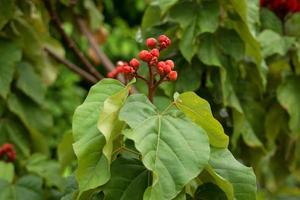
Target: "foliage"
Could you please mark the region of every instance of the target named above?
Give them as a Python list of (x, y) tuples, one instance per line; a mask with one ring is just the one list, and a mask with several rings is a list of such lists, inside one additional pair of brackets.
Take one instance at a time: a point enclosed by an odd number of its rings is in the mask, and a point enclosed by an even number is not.
[[(177, 95), (174, 101), (162, 111), (150, 102), (144, 94), (138, 94), (128, 95), (131, 83), (125, 87), (118, 81), (110, 79), (104, 79), (92, 87), (84, 103), (76, 109), (73, 122), (74, 150), (78, 159), (78, 167), (76, 174), (79, 186), (79, 193), (76, 199), (84, 199), (87, 194), (104, 191), (104, 198), (113, 199), (170, 199), (186, 199), (185, 193), (194, 196), (198, 187), (207, 182), (212, 182), (224, 189), (228, 199), (256, 199), (256, 180), (252, 169), (244, 166), (237, 161), (227, 149), (227, 142), (221, 144), (215, 139), (209, 140), (206, 131), (210, 131), (210, 127), (202, 126), (203, 118), (210, 109), (207, 104), (203, 106), (203, 100), (194, 93), (190, 92)], [(187, 106), (194, 106), (200, 111), (199, 115), (190, 117)], [(200, 100), (191, 105), (189, 99), (195, 96)], [(216, 123), (215, 119), (211, 116), (206, 123)], [(241, 189), (236, 183), (247, 185)], [(214, 148), (215, 142), (219, 148)]]
[[(145, 189), (147, 197), (156, 199), (152, 195), (162, 195), (166, 200), (178, 193), (176, 199), (192, 199), (196, 197), (200, 199), (252, 199), (255, 194), (255, 180), (251, 169), (243, 165), (253, 167), (257, 180), (258, 191), (257, 199), (298, 199), (300, 195), (299, 185), (300, 113), (299, 101), (300, 71), (300, 26), (299, 1), (259, 0), (178, 0), (161, 1), (127, 0), (122, 1), (78, 0), (43, 1), (39, 0), (0, 0), (0, 147), (5, 143), (13, 144), (16, 151), (16, 160), (10, 163), (4, 155), (0, 162), (0, 199), (73, 199), (79, 196), (83, 199), (142, 199)], [(158, 88), (152, 104), (141, 94), (128, 95), (130, 85), (124, 85), (116, 80), (106, 79), (93, 86), (84, 102), (76, 111), (75, 116), (83, 115), (74, 119), (73, 132), (71, 127), (74, 110), (82, 101), (90, 86), (88, 82), (68, 70), (43, 49), (48, 49), (82, 69), (86, 67), (65, 40), (45, 6), (45, 2), (50, 2), (67, 36), (73, 39), (81, 52), (85, 55), (103, 76), (109, 72), (76, 22), (78, 15), (86, 24), (98, 46), (114, 63), (121, 59), (128, 60), (137, 54), (148, 36), (155, 37), (164, 34), (173, 39), (171, 47), (160, 54), (163, 61), (173, 58), (178, 74), (177, 82), (164, 82)], [(177, 141), (183, 135), (180, 127), (175, 130), (169, 123), (173, 120), (182, 126), (189, 126), (193, 137), (196, 130), (202, 147), (193, 146), (198, 152), (201, 147), (201, 155), (193, 160), (180, 148), (188, 148), (185, 143)], [(165, 148), (159, 148), (158, 158), (168, 159), (169, 167), (165, 168), (144, 155), (163, 142), (170, 142), (170, 148), (183, 158), (179, 160)], [(140, 145), (138, 133), (152, 133), (148, 141), (151, 145)], [(141, 93), (147, 93), (147, 87), (139, 78), (133, 86)], [(147, 68), (141, 64), (140, 74), (147, 77)], [(159, 144), (149, 142), (161, 136), (164, 140)], [(180, 166), (192, 168), (186, 173), (176, 173), (185, 170)], [(158, 122), (164, 127), (158, 137)], [(145, 123), (134, 119), (151, 118)], [(137, 122), (146, 126), (150, 129), (139, 128)], [(177, 184), (176, 189), (165, 184)], [(168, 171), (176, 178), (171, 181)], [(141, 114), (136, 106), (145, 109)], [(174, 137), (167, 134), (171, 129)], [(161, 194), (162, 189), (169, 192)]]
[[(226, 132), (230, 134), (230, 146), (234, 154), (253, 167), (265, 197), (272, 199), (278, 196), (283, 196), (299, 198), (299, 190), (297, 186), (299, 182), (298, 148), (299, 144), (299, 112), (297, 108), (299, 97), (299, 50), (299, 13), (290, 13), (281, 19), (276, 16), (273, 12), (265, 8), (259, 8), (259, 1), (237, 1), (233, 0), (221, 1), (175, 1), (166, 2), (158, 1), (153, 1), (146, 11), (142, 23), (142, 32), (145, 36), (164, 33), (176, 39), (169, 53), (175, 55), (175, 60), (180, 77), (186, 77), (188, 80), (184, 86), (181, 82), (161, 86), (162, 93), (170, 97), (174, 91), (182, 92), (193, 86), (193, 90), (209, 101), (213, 109), (213, 115), (221, 121)], [(194, 77), (190, 73), (197, 73), (200, 75)]]

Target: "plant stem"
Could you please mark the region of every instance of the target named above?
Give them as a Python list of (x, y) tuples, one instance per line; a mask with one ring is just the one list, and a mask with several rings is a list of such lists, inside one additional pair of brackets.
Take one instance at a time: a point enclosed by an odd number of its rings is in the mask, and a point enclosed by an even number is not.
[(137, 74), (136, 73), (135, 77), (140, 79), (144, 81), (145, 81), (146, 84), (148, 84), (148, 80), (142, 76), (141, 76)]
[(89, 61), (84, 55), (73, 40), (70, 38), (64, 30), (62, 26), (62, 23), (59, 17), (52, 7), (50, 0), (44, 0), (44, 4), (56, 28), (62, 37), (65, 42), (68, 46), (75, 54), (80, 60), (91, 74), (92, 74), (99, 80), (101, 80), (103, 77)]
[(153, 85), (154, 79), (154, 77), (152, 67), (149, 63), (148, 65), (149, 70), (149, 74), (148, 89), (148, 99), (151, 100), (149, 101), (153, 103), (154, 91)]
[(79, 67), (68, 60), (61, 57), (51, 50), (49, 48), (45, 47), (44, 50), (52, 57), (58, 62), (59, 62), (63, 64), (71, 70), (88, 81), (94, 84), (98, 82), (98, 80), (93, 76)]

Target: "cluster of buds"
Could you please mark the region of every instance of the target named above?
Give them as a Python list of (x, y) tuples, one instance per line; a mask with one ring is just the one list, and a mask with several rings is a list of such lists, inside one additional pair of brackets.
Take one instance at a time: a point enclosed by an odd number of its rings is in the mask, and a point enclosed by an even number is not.
[[(118, 62), (117, 66), (113, 71), (109, 72), (107, 76), (110, 78), (116, 78), (119, 74), (123, 74), (127, 80), (134, 77), (139, 78), (146, 82), (148, 86), (148, 95), (150, 100), (152, 101), (154, 92), (158, 85), (164, 81), (175, 81), (177, 78), (177, 73), (174, 69), (174, 62), (171, 60), (160, 61), (159, 58), (161, 51), (167, 48), (171, 45), (171, 41), (168, 37), (164, 35), (160, 35), (157, 39), (153, 38), (148, 38), (146, 41), (146, 45), (148, 49), (140, 51), (139, 55), (139, 59), (133, 58), (129, 63), (125, 62)], [(138, 70), (140, 66), (140, 62), (141, 61), (147, 63), (149, 71), (149, 75), (148, 79), (138, 74)]]
[(271, 10), (275, 12), (278, 16), (282, 18), (286, 16), (289, 12), (290, 13), (300, 12), (300, 1), (298, 0), (260, 0), (260, 3), (261, 7), (267, 7)]
[[(148, 50), (144, 50), (140, 51), (139, 56), (140, 60), (147, 63), (150, 68), (154, 68), (159, 76), (162, 77), (166, 78), (166, 80), (175, 81), (177, 78), (177, 72), (173, 71), (174, 67), (174, 63), (172, 60), (160, 61), (159, 62), (160, 51), (161, 51), (171, 45), (171, 41), (168, 37), (164, 35), (159, 35), (158, 39), (152, 38), (148, 38), (146, 41), (146, 45), (148, 48)], [(123, 74), (128, 77), (135, 77), (140, 66), (140, 61), (135, 58), (133, 58), (129, 63), (125, 62), (118, 62), (116, 67), (113, 71), (109, 72), (107, 76), (110, 78), (114, 78), (119, 74)]]
[(6, 160), (6, 161), (10, 162), (14, 162), (16, 158), (16, 152), (13, 145), (9, 143), (7, 143), (3, 144), (0, 148), (0, 159)]

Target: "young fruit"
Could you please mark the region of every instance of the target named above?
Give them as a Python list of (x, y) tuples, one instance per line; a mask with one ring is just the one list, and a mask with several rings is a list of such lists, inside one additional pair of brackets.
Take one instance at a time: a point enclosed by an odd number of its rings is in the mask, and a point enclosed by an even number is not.
[(138, 69), (140, 65), (139, 61), (135, 58), (134, 58), (132, 59), (131, 59), (130, 63), (129, 63), (131, 67), (133, 67), (136, 71)]
[(177, 72), (176, 71), (172, 71), (168, 74), (168, 78), (172, 81), (175, 81), (177, 78)]
[(139, 53), (139, 57), (142, 61), (146, 62), (150, 62), (153, 56), (152, 55), (149, 51), (145, 50), (143, 50)]
[(146, 43), (147, 47), (151, 49), (155, 48), (157, 44), (157, 40), (154, 38), (148, 38), (146, 41)]

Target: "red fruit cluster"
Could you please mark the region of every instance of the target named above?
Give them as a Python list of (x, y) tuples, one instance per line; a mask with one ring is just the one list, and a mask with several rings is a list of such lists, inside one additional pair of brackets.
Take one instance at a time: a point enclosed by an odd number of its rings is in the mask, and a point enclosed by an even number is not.
[(16, 152), (13, 145), (9, 143), (7, 143), (3, 144), (0, 148), (0, 159), (4, 159), (10, 162), (11, 162), (15, 161), (16, 157)]
[[(150, 68), (156, 70), (157, 74), (161, 77), (165, 78), (168, 80), (175, 81), (177, 78), (177, 72), (173, 71), (174, 67), (174, 63), (172, 60), (160, 61), (158, 59), (160, 55), (160, 52), (171, 45), (171, 41), (168, 37), (164, 35), (160, 35), (157, 39), (153, 38), (148, 38), (146, 41), (146, 45), (148, 48), (148, 50), (144, 50), (140, 51), (139, 55), (139, 59), (142, 61), (147, 63)], [(125, 62), (120, 62), (114, 70), (107, 74), (108, 78), (113, 78), (117, 76), (118, 74), (122, 73), (127, 76), (132, 77), (137, 76), (137, 71), (140, 65), (140, 62), (135, 58), (133, 58), (129, 63), (129, 64)]]
[(271, 10), (275, 12), (278, 16), (282, 18), (288, 14), (289, 13), (291, 13), (300, 12), (300, 1), (298, 0), (260, 0), (260, 6), (263, 7), (267, 7)]
[(121, 73), (127, 75), (134, 75), (138, 69), (140, 65), (139, 61), (137, 59), (133, 58), (129, 63), (129, 64), (126, 62), (121, 62), (123, 61), (118, 62), (116, 67), (113, 71), (109, 72), (107, 76), (110, 78), (114, 78), (115, 77), (119, 74)]

